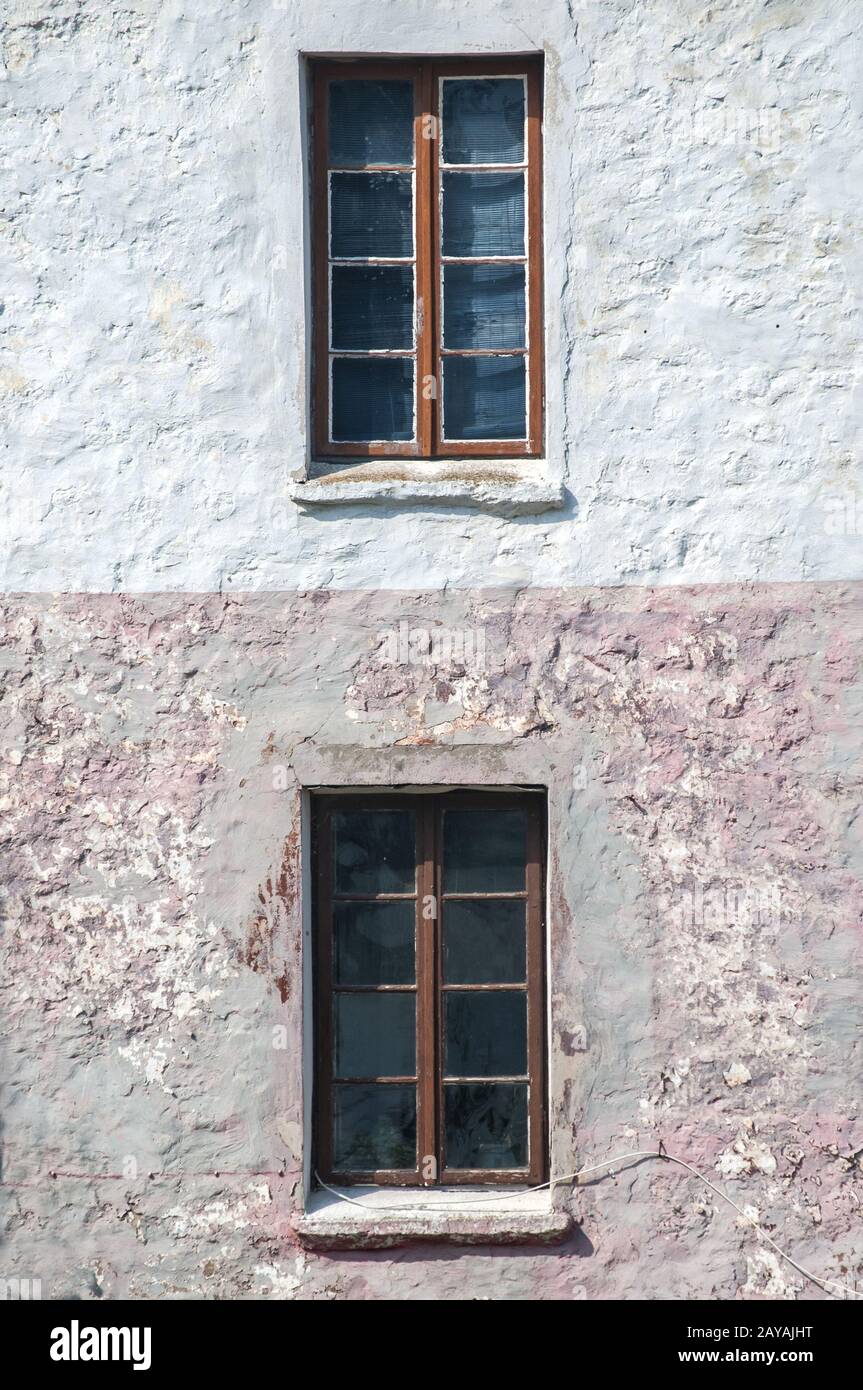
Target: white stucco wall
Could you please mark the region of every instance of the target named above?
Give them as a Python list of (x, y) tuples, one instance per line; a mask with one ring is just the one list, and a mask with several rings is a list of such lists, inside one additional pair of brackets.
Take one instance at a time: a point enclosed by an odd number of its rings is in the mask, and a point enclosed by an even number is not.
[[(863, 217), (863, 8), (854, 0), (721, 0), (609, 0), (588, 4), (436, 0), (340, 0), (339, 6), (271, 0), (7, 0), (0, 89), (4, 267), (0, 396), (5, 438), (0, 588), (116, 590), (602, 584), (841, 578), (859, 575), (863, 514), (859, 472), (860, 224)], [(301, 52), (534, 52), (546, 55), (545, 206), (549, 466), (564, 470), (568, 501), (562, 512), (512, 519), (465, 507), (298, 510), (287, 485), (307, 456), (306, 255)]]

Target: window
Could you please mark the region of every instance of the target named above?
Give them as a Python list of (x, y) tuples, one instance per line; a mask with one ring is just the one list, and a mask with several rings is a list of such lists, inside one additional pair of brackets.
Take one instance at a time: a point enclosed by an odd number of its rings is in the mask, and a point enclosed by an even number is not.
[(317, 456), (444, 458), (454, 456), (530, 456), (540, 453), (542, 433), (542, 303), (541, 276), (540, 63), (522, 58), (484, 62), (465, 60), (321, 64), (315, 66), (315, 444)]
[(543, 801), (537, 794), (446, 793), (411, 796), (320, 796), (315, 811), (316, 934), (316, 1169), (326, 1181), (399, 1185), (541, 1182), (545, 1167), (543, 961)]

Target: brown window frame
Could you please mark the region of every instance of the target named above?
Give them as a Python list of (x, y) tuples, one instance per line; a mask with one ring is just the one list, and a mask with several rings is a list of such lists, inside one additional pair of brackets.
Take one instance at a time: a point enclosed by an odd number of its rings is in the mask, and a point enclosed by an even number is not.
[[(533, 1185), (545, 1182), (547, 1167), (545, 969), (545, 798), (541, 792), (483, 793), (456, 790), (425, 794), (318, 794), (313, 798), (314, 932), (314, 1118), (314, 1167), (318, 1178), (341, 1185), (419, 1186), (482, 1185)], [(367, 900), (404, 901), (406, 896), (416, 898), (416, 985), (360, 987), (416, 993), (417, 1002), (416, 1078), (386, 1078), (393, 1084), (415, 1082), (417, 1089), (417, 1160), (414, 1168), (339, 1172), (332, 1162), (332, 1086), (334, 1082), (332, 1000), (339, 988), (332, 983), (332, 813), (344, 810), (378, 810), (415, 809), (417, 833), (415, 894), (375, 894)], [(443, 1078), (442, 998), (449, 990), (483, 990), (521, 989), (527, 997), (527, 1076), (521, 1077)], [(520, 1169), (458, 1169), (446, 1168), (442, 1119), (444, 1085), (468, 1081), (528, 1081), (528, 1165)], [(523, 899), (526, 904), (526, 985), (445, 985), (443, 978), (441, 926), (448, 899)], [(443, 811), (465, 807), (527, 810), (526, 880), (524, 893), (442, 894)], [(429, 1178), (422, 1167), (425, 1156), (436, 1157), (436, 1176)], [(369, 1084), (380, 1077), (339, 1079), (339, 1084)], [(434, 916), (425, 916), (422, 905), (432, 896), (438, 908)]]
[[(313, 267), (314, 455), (319, 459), (386, 457), (428, 459), (460, 457), (538, 457), (542, 451), (544, 401), (542, 275), (542, 60), (539, 56), (504, 58), (314, 61), (313, 70)], [(329, 439), (331, 354), (329, 320), (329, 188), (327, 83), (350, 74), (362, 78), (411, 78), (414, 82), (414, 166), (415, 350), (393, 350), (391, 356), (416, 356), (415, 392), (417, 436), (413, 441), (334, 442)], [(502, 349), (443, 350), (441, 343), (442, 306), (441, 301), (439, 103), (441, 77), (504, 76), (524, 76), (527, 96), (525, 164), (519, 165), (469, 166), (476, 170), (526, 168), (525, 256), (509, 258), (526, 264), (527, 312), (527, 344), (524, 350), (505, 349), (507, 355), (526, 355), (528, 364), (525, 440), (446, 441), (441, 437), (441, 357), (445, 355), (497, 355)], [(447, 263), (497, 263), (493, 258), (447, 257)], [(427, 399), (421, 385), (431, 377), (437, 384), (436, 396)], [(379, 170), (405, 170), (403, 165), (351, 166)]]

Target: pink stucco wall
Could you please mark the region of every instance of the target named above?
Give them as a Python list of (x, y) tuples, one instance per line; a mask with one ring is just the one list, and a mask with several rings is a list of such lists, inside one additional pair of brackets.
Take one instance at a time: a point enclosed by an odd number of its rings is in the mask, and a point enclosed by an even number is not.
[(548, 1249), (435, 1246), (324, 1255), (301, 1249), (291, 1232), (308, 1144), (304, 1114), (302, 928), (305, 897), (301, 788), (318, 785), (536, 784), (548, 787), (550, 842), (550, 1093), (552, 1161), (558, 1174), (618, 1151), (664, 1144), (718, 1182), (806, 1266), (845, 1283), (861, 1279), (860, 953), (861, 588), (830, 584), (677, 589), (390, 593), (322, 591), (260, 595), (23, 596), (3, 602), (2, 835), (5, 864), (3, 1024), (10, 1082), (4, 1122), (7, 1272), (41, 1277), (49, 1295), (305, 1297), (821, 1297), (697, 1180), (654, 1162), (582, 1187), (572, 1203), (580, 1225), (565, 1245)]

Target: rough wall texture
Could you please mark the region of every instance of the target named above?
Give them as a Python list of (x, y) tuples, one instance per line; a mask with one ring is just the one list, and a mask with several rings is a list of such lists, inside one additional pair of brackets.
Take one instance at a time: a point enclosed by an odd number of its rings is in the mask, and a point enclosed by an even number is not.
[[(7, 1063), (4, 1271), (42, 1277), (51, 1295), (544, 1298), (820, 1296), (694, 1178), (655, 1164), (625, 1171), (578, 1192), (579, 1233), (558, 1250), (422, 1248), (333, 1255), (303, 1253), (288, 1225), (301, 1196), (304, 1153), (302, 1039), (303, 955), (299, 785), (538, 782), (549, 786), (552, 1159), (556, 1174), (618, 1151), (664, 1144), (717, 1179), (810, 1269), (849, 1282), (863, 1278), (860, 1065), (861, 593), (836, 584), (713, 588), (385, 594), (316, 591), (286, 595), (16, 598), (3, 604), (2, 835), (5, 866), (3, 1010)], [(392, 633), (482, 636), (475, 661), (410, 640), (407, 660), (392, 661)]]
[[(6, 1229), (0, 1272), (40, 1278), (51, 1295), (348, 1297), (811, 1297), (815, 1291), (697, 1181), (655, 1163), (604, 1179), (577, 1194), (578, 1233), (560, 1250), (427, 1249), (329, 1256), (301, 1251), (290, 1232), (309, 1158), (303, 1061), (304, 786), (541, 783), (549, 793), (552, 1162), (556, 1173), (658, 1140), (714, 1175), (808, 1267), (848, 1283), (863, 1278), (860, 1070), (860, 594), (859, 388), (863, 21), (859, 0), (557, 0), (539, 7), (514, 0), (224, 0), (6, 0), (0, 69), (3, 293), (0, 399), (8, 463), (1, 480), (3, 1024), (9, 1082), (3, 1122)], [(307, 53), (545, 53), (546, 467), (567, 487), (564, 511), (514, 519), (468, 507), (298, 510), (286, 485), (308, 462)], [(481, 657), (460, 662), (458, 644), (480, 633)], [(448, 639), (432, 661), (421, 634)]]
[[(859, 577), (863, 504), (854, 470), (861, 436), (859, 223), (863, 220), (862, 24), (859, 0), (554, 0), (541, 6), (518, 0), (341, 0), (337, 6), (290, 0), (5, 0), (0, 92), (6, 346), (0, 380), (12, 465), (0, 507), (4, 590), (240, 590), (315, 586), (428, 588), (498, 584), (686, 583)], [(511, 521), (475, 511), (375, 509), (321, 521), (289, 503), (286, 482), (307, 460), (306, 129), (301, 52), (512, 52), (545, 52), (544, 190), (548, 461), (569, 489), (565, 514)]]

